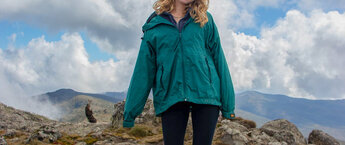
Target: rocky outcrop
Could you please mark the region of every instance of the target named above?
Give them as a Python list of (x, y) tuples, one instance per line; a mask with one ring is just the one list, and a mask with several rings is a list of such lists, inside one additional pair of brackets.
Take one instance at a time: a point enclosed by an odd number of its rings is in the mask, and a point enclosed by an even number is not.
[[(285, 119), (278, 119), (267, 122), (259, 128), (256, 128), (255, 122), (250, 120), (244, 119), (240, 117), (236, 117), (236, 119), (231, 120), (223, 118), (220, 113), (214, 138), (214, 144), (233, 145), (255, 145), (259, 144), (278, 145), (303, 145), (308, 144), (303, 135), (294, 124), (289, 121)], [(151, 99), (149, 98), (146, 103), (142, 114), (137, 117), (135, 121), (135, 126), (145, 125), (148, 126), (152, 126), (152, 128), (161, 126), (160, 118), (154, 116), (153, 103)], [(125, 102), (125, 100), (114, 105), (115, 112), (112, 119), (112, 126), (116, 128), (122, 128), (123, 113)], [(187, 144), (192, 142), (192, 124), (191, 115), (190, 115), (187, 127), (185, 139)], [(156, 142), (158, 144), (162, 142)]]
[(308, 139), (308, 143), (318, 145), (340, 145), (340, 143), (334, 138), (328, 134), (324, 132), (321, 130), (314, 129), (309, 135)]
[(114, 143), (128, 142), (132, 143), (136, 143), (135, 139), (128, 137), (120, 137), (116, 135), (114, 130), (112, 130), (110, 122), (104, 122), (90, 123), (86, 121), (77, 123), (64, 122), (54, 121), (38, 115), (13, 108), (0, 103), (0, 145), (13, 144), (79, 144), (96, 144), (97, 142), (102, 145), (102, 141), (108, 141)]
[(221, 121), (221, 125), (218, 129), (219, 133), (219, 139), (222, 144), (235, 145), (248, 145), (246, 144), (253, 145), (259, 144), (292, 145), (302, 145), (306, 143), (297, 128), (291, 123), (284, 119), (274, 120), (266, 123), (260, 128), (248, 128), (241, 124), (237, 121), (223, 120)]
[[(141, 124), (146, 123), (144, 124), (155, 126), (160, 125), (161, 121), (161, 118), (155, 116), (155, 112), (152, 99), (148, 98), (143, 110), (143, 111), (135, 120), (135, 124)], [(115, 129), (116, 128), (122, 127), (123, 119), (123, 114), (125, 103), (125, 101), (122, 101), (115, 104), (114, 105), (114, 113), (112, 117), (112, 125)]]
[[(123, 117), (124, 101), (114, 104), (114, 113), (112, 117), (112, 121), (104, 122), (90, 123), (87, 121), (76, 123), (54, 121), (41, 116), (9, 107), (0, 103), (0, 144), (23, 144), (27, 143), (32, 144), (76, 144), (80, 145), (89, 144), (99, 145), (104, 144), (138, 145), (163, 145), (163, 138), (160, 117), (155, 117), (152, 99), (148, 99), (143, 110), (142, 114), (137, 117), (135, 121), (135, 126), (131, 128), (123, 128), (122, 123)], [(278, 119), (267, 122), (259, 128), (256, 128), (256, 122), (238, 117), (231, 120), (223, 118), (219, 116), (214, 136), (213, 144), (218, 145), (303, 145), (307, 143), (302, 134), (294, 124), (285, 119)], [(308, 143), (317, 145), (320, 144), (332, 144), (337, 145), (336, 139), (319, 130), (314, 130), (309, 136)], [(190, 115), (186, 131), (185, 140), (185, 144), (192, 144), (193, 136), (192, 123), (192, 119)]]
[(14, 129), (16, 130), (28, 132), (31, 132), (37, 129), (42, 125), (40, 124), (51, 122), (56, 122), (45, 117), (31, 113), (19, 110), (13, 108), (0, 103), (0, 130)]
[(0, 136), (0, 145), (7, 145), (7, 143), (3, 136)]
[(57, 130), (54, 126), (47, 125), (43, 125), (35, 132), (31, 134), (29, 138), (27, 139), (26, 143), (30, 143), (30, 141), (34, 139), (38, 139), (38, 140), (46, 142), (53, 143), (57, 141), (57, 139), (61, 138), (62, 134), (58, 131)]
[(303, 135), (294, 124), (285, 119), (275, 119), (277, 120), (270, 121), (264, 124), (260, 129), (261, 130), (270, 136), (274, 138), (278, 141), (282, 142), (283, 141), (290, 145), (293, 145), (306, 144), (306, 142), (304, 139)]

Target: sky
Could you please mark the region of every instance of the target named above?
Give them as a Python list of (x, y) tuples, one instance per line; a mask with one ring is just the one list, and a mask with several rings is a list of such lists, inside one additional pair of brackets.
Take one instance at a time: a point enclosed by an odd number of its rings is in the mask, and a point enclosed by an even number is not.
[[(0, 102), (23, 109), (28, 109), (43, 115), (50, 116), (59, 111), (55, 109), (50, 109), (52, 104), (37, 102), (29, 97), (62, 88), (70, 88), (77, 91), (94, 93), (114, 91), (127, 91), (140, 45), (142, 32), (141, 28), (147, 18), (153, 11), (152, 6), (155, 0), (133, 0), (129, 1), (117, 0), (28, 0), (24, 1), (16, 0), (0, 0), (0, 87), (1, 91)], [(221, 38), (222, 47), (228, 63), (236, 93), (248, 90), (255, 90), (266, 93), (279, 94), (284, 94), (292, 97), (312, 99), (345, 99), (345, 72), (343, 68), (345, 64), (345, 0), (210, 0), (209, 11), (213, 16)]]

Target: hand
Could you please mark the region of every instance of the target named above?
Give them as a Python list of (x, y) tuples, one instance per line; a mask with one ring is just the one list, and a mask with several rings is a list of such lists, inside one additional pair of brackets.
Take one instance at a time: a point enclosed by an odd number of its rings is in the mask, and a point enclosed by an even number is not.
[(222, 119), (231, 120), (232, 121), (237, 119), (237, 117), (233, 118), (227, 118), (220, 115), (219, 118), (219, 120), (224, 120)]

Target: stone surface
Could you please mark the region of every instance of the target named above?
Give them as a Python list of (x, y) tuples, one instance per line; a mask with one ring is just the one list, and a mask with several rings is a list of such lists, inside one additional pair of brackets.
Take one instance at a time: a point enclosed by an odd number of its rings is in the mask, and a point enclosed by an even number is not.
[(295, 145), (306, 144), (306, 142), (303, 136), (303, 135), (294, 124), (289, 121), (285, 119), (277, 119), (265, 123), (260, 129), (261, 130), (270, 136), (274, 138), (278, 141), (284, 141), (290, 145)]
[[(135, 121), (135, 125), (132, 129), (122, 128), (123, 111), (125, 102), (123, 101), (114, 104), (114, 112), (111, 122), (104, 122), (90, 123), (86, 121), (75, 123), (54, 121), (38, 115), (9, 107), (0, 103), (0, 144), (23, 144), (27, 143), (36, 144), (76, 144), (80, 145), (89, 144), (98, 144), (139, 145), (164, 145), (161, 124), (161, 118), (155, 116), (152, 100), (148, 99), (141, 115), (139, 115)], [(267, 122), (260, 128), (256, 128), (252, 125), (247, 124), (253, 122), (239, 117), (231, 120), (225, 118), (219, 117), (214, 137), (213, 144), (232, 145), (303, 145), (307, 142), (301, 133), (295, 125), (287, 120), (283, 119), (274, 120)], [(309, 145), (330, 144), (338, 145), (335, 139), (327, 134), (319, 130), (314, 130), (309, 136)], [(185, 144), (192, 144), (193, 137), (192, 118), (190, 113), (185, 136)], [(150, 132), (147, 136), (139, 137), (133, 135), (132, 133), (141, 129)]]
[(322, 131), (323, 130), (314, 129), (309, 135), (308, 139), (308, 143), (318, 145), (340, 145), (340, 143), (334, 138), (328, 134)]
[(2, 136), (0, 136), (0, 145), (7, 145), (7, 143), (4, 137)]
[[(148, 98), (146, 103), (142, 112), (135, 120), (135, 125), (138, 124), (144, 124), (156, 126), (158, 125), (159, 127), (161, 124), (161, 117), (156, 117), (152, 99)], [(118, 128), (122, 127), (123, 119), (123, 114), (125, 103), (125, 101), (122, 101), (115, 104), (114, 105), (114, 113), (112, 117), (112, 125), (114, 128)]]

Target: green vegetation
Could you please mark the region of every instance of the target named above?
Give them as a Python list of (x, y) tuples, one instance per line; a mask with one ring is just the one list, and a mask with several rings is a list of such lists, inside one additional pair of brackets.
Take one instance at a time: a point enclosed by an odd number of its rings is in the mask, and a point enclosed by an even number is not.
[(58, 144), (71, 145), (75, 144), (77, 140), (81, 140), (81, 137), (80, 136), (75, 134), (69, 135), (68, 135), (64, 133), (62, 133), (62, 137), (57, 140), (56, 143)]
[(137, 137), (144, 137), (148, 136), (153, 135), (153, 134), (150, 128), (149, 128), (145, 126), (137, 125), (133, 127), (132, 127), (128, 133), (130, 135)]

